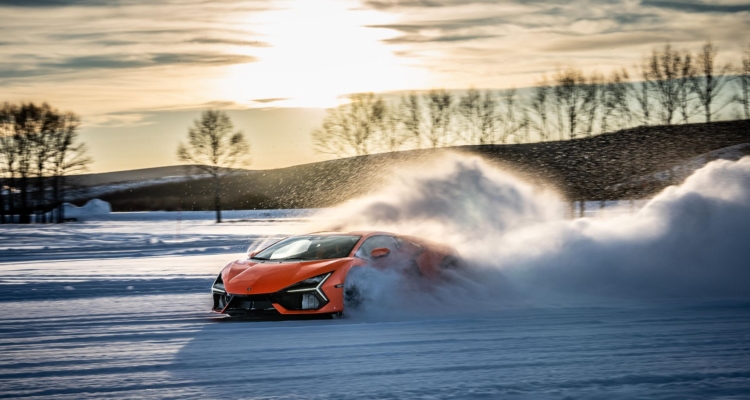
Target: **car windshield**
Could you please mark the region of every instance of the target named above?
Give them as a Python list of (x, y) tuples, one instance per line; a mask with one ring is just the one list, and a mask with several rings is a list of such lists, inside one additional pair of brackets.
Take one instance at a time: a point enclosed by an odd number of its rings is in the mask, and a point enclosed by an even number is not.
[(308, 235), (306, 236), (296, 236), (281, 241), (265, 249), (252, 257), (252, 259), (259, 260), (289, 260), (291, 259), (305, 261), (312, 260), (331, 259), (348, 257), (354, 247), (362, 236), (329, 235), (323, 236)]

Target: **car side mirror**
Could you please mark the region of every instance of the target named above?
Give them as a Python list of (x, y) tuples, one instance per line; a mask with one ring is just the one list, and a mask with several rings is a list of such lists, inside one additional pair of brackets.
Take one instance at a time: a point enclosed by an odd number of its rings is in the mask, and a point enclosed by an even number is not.
[(390, 250), (387, 248), (376, 248), (372, 250), (370, 254), (371, 258), (382, 258), (387, 256), (390, 254)]
[(253, 257), (259, 253), (259, 251), (255, 251), (248, 253), (248, 259)]

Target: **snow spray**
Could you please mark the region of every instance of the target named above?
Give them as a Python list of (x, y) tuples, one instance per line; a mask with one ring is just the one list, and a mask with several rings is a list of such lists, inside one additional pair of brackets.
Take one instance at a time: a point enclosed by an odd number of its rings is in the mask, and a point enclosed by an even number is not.
[(351, 279), (365, 287), (372, 304), (389, 311), (412, 307), (416, 312), (477, 309), (521, 302), (555, 299), (629, 299), (750, 297), (750, 156), (737, 161), (715, 161), (698, 170), (680, 185), (669, 187), (649, 201), (637, 212), (590, 218), (566, 219), (564, 200), (554, 192), (534, 186), (475, 157), (452, 154), (441, 158), (428, 167), (397, 174), (380, 192), (347, 202), (318, 216), (316, 230), (328, 229), (343, 230), (373, 229), (418, 236), (454, 246), (467, 262), (467, 269), (449, 283), (426, 291), (415, 290), (397, 273), (363, 268), (352, 273)]

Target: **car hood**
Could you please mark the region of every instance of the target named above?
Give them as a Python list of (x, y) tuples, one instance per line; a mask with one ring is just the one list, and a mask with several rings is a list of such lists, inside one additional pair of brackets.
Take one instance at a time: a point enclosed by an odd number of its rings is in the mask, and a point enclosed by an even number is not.
[(350, 264), (351, 258), (342, 259), (284, 262), (271, 261), (259, 262), (252, 260), (238, 260), (227, 266), (222, 272), (222, 279), (227, 292), (235, 294), (259, 294), (276, 292), (305, 279), (329, 272), (332, 272)]

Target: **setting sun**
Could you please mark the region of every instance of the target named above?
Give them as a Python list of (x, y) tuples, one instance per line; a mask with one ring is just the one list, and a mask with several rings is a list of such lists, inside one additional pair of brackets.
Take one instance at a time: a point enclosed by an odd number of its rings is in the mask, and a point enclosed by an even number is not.
[(429, 72), (409, 65), (402, 59), (397, 58), (382, 41), (393, 35), (386, 30), (370, 28), (366, 26), (391, 23), (394, 19), (385, 13), (372, 10), (355, 9), (351, 2), (334, 0), (318, 1), (314, 2), (297, 0), (278, 10), (272, 10), (248, 17), (245, 23), (267, 46), (254, 49), (251, 54), (260, 58), (262, 62), (234, 65), (227, 67), (225, 76), (220, 78), (220, 97), (251, 106), (259, 106), (252, 100), (279, 99), (270, 102), (274, 106), (327, 108), (339, 104), (344, 94), (369, 91), (380, 92), (423, 87), (429, 80)]

